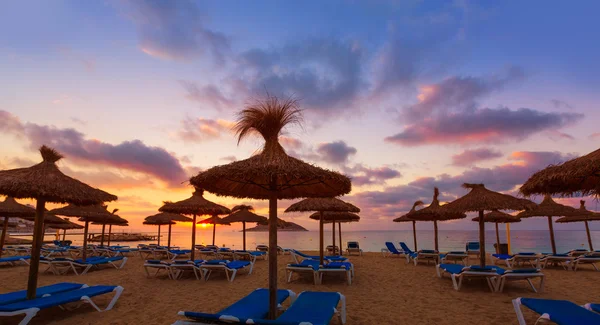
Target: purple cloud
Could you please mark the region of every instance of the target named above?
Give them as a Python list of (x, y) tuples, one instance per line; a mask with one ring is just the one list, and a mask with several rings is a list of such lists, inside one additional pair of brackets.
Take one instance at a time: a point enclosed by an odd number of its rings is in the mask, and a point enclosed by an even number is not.
[(182, 127), (177, 133), (178, 138), (186, 142), (196, 143), (219, 138), (222, 134), (230, 132), (233, 125), (233, 123), (228, 121), (199, 118), (186, 117), (185, 119), (181, 121)]
[(550, 101), (554, 108), (561, 109), (572, 109), (575, 108), (565, 101), (557, 99), (551, 99)]
[(491, 160), (493, 159), (502, 157), (504, 155), (500, 152), (492, 149), (486, 148), (480, 148), (476, 149), (469, 149), (462, 152), (458, 154), (452, 156), (452, 165), (459, 166), (471, 166), (481, 161)]
[(343, 141), (334, 141), (336, 142), (318, 144), (316, 151), (320, 156), (320, 160), (334, 164), (342, 164), (347, 162), (350, 156), (355, 155), (357, 151), (356, 148), (349, 146)]
[(187, 93), (185, 97), (191, 101), (197, 102), (202, 105), (207, 105), (218, 110), (226, 109), (233, 107), (234, 101), (225, 96), (215, 85), (208, 85), (200, 87), (195, 82), (183, 80), (180, 80), (179, 83), (183, 86)]
[(358, 164), (353, 167), (344, 169), (344, 173), (350, 176), (352, 180), (352, 184), (356, 186), (370, 185), (377, 184), (384, 184), (387, 180), (400, 177), (403, 175), (399, 171), (386, 166), (374, 168), (370, 168), (360, 164)]

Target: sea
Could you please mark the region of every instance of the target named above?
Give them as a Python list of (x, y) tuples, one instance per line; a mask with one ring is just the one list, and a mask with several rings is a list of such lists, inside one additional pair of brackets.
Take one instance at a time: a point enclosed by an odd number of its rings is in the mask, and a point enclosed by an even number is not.
[[(345, 247), (347, 241), (358, 241), (363, 251), (372, 252), (380, 252), (387, 241), (393, 242), (398, 248), (400, 242), (405, 242), (410, 248), (414, 247), (412, 230), (393, 230), (381, 231), (374, 230), (370, 231), (342, 231), (342, 242)], [(513, 230), (510, 232), (511, 238), (511, 252), (551, 252), (551, 247), (549, 231), (539, 230)], [(319, 240), (319, 231), (306, 231), (302, 232), (278, 232), (278, 245), (283, 247), (314, 251), (318, 250)], [(446, 251), (465, 250), (465, 243), (469, 241), (478, 241), (479, 237), (478, 230), (439, 230), (439, 251)], [(588, 248), (586, 231), (560, 230), (555, 232), (555, 239), (558, 252), (566, 252), (573, 249)], [(215, 244), (222, 247), (228, 247), (234, 249), (242, 249), (242, 233), (238, 231), (220, 230), (217, 227)], [(419, 249), (434, 249), (434, 231), (417, 230), (417, 244)], [(178, 230), (172, 232), (171, 246), (191, 247), (191, 231)], [(268, 232), (246, 232), (247, 249), (252, 249), (260, 244), (268, 244)], [(212, 229), (197, 229), (196, 244), (212, 244)], [(486, 231), (486, 251), (491, 252), (496, 241), (495, 231)], [(75, 245), (83, 243), (83, 237), (80, 233), (76, 235), (67, 234), (66, 239), (72, 240)], [(332, 245), (332, 231), (324, 231), (324, 245)], [(600, 247), (600, 231), (591, 231), (592, 241)], [(111, 245), (116, 244), (135, 246), (139, 243), (153, 243), (145, 241), (143, 242), (111, 242)], [(503, 228), (500, 232), (500, 243), (507, 243), (506, 234)], [(161, 244), (167, 245), (167, 234), (165, 230), (161, 234)], [(46, 234), (45, 240), (54, 240), (54, 234)], [(336, 245), (339, 245), (338, 233), (336, 232)], [(143, 232), (156, 235), (156, 233)], [(129, 233), (134, 232), (128, 229)]]

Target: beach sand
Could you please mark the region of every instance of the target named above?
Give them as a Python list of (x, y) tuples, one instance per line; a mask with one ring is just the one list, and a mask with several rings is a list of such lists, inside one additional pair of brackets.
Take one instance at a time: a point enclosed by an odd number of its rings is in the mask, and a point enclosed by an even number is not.
[[(355, 264), (356, 276), (351, 286), (347, 285), (341, 277), (331, 276), (324, 278), (324, 285), (314, 286), (308, 278), (298, 278), (290, 284), (286, 283), (284, 268), (291, 258), (288, 254), (279, 257), (279, 287), (292, 290), (298, 293), (306, 290), (319, 291), (338, 291), (345, 295), (347, 300), (347, 324), (517, 324), (511, 300), (517, 297), (531, 297), (569, 300), (579, 304), (590, 302), (599, 302), (600, 282), (600, 273), (595, 271), (588, 265), (576, 272), (553, 269), (545, 269), (546, 281), (543, 293), (533, 293), (524, 281), (509, 284), (503, 293), (491, 293), (484, 282), (466, 282), (460, 292), (453, 290), (450, 278), (438, 279), (434, 266), (406, 264), (404, 258), (383, 258), (379, 253), (367, 253), (363, 256), (352, 256), (351, 261)], [(109, 269), (91, 272), (82, 276), (58, 276), (47, 273), (39, 275), (39, 286), (60, 282), (73, 282), (93, 284), (121, 285), (126, 289), (113, 310), (100, 314), (87, 305), (69, 312), (57, 308), (41, 311), (30, 324), (36, 325), (45, 324), (170, 324), (183, 317), (176, 315), (179, 310), (215, 312), (227, 306), (257, 288), (268, 286), (267, 261), (257, 261), (252, 275), (240, 273), (232, 284), (222, 276), (214, 274), (208, 282), (200, 281), (191, 278), (174, 281), (163, 278), (146, 278), (140, 256), (130, 257), (123, 270)], [(27, 281), (27, 266), (0, 267), (0, 293), (25, 289)], [(17, 324), (21, 318), (0, 318), (0, 324)], [(534, 324), (535, 314), (525, 310), (526, 320)], [(110, 298), (102, 298), (97, 301), (106, 304)], [(335, 319), (331, 324), (339, 324)]]

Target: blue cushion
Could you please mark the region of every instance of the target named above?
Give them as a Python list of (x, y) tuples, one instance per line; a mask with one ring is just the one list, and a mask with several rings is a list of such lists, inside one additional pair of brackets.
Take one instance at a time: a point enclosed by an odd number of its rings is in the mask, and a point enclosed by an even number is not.
[(42, 309), (62, 305), (67, 303), (79, 301), (84, 296), (92, 297), (111, 292), (117, 287), (113, 286), (105, 286), (99, 285), (86, 288), (68, 291), (53, 295), (14, 303), (0, 306), (0, 311), (13, 311), (31, 308), (37, 308)]
[(572, 302), (564, 300), (554, 300), (530, 298), (521, 298), (521, 303), (525, 306), (539, 314), (548, 314), (551, 321), (561, 325), (599, 324), (600, 324), (600, 315), (586, 309)]
[[(81, 288), (84, 284), (63, 282), (64, 283), (58, 283), (46, 286), (38, 287), (36, 290), (36, 298), (46, 295), (50, 295)], [(0, 294), (0, 305), (4, 305), (21, 301), (26, 299), (27, 290), (23, 290), (19, 291)]]
[(254, 324), (300, 324), (298, 323), (317, 325), (324, 325), (329, 324), (334, 315), (334, 312), (340, 300), (340, 295), (335, 292), (313, 292), (305, 291), (299, 295), (295, 302), (280, 316), (274, 321), (268, 321), (253, 319)]

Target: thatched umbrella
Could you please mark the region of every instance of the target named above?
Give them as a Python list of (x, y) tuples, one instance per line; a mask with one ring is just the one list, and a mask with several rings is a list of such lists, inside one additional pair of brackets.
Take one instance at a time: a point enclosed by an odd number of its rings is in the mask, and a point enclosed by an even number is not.
[(168, 243), (167, 247), (170, 251), (171, 243), (171, 226), (177, 222), (193, 222), (193, 219), (177, 213), (162, 212), (145, 218), (144, 224), (154, 225), (158, 225), (158, 245), (160, 245), (160, 231), (161, 225), (168, 225)]
[(91, 187), (60, 172), (55, 163), (64, 157), (53, 149), (43, 146), (39, 149), (44, 161), (28, 168), (22, 168), (0, 171), (0, 194), (20, 198), (29, 198), (36, 199), (36, 216), (34, 226), (34, 235), (31, 256), (31, 265), (29, 269), (29, 276), (27, 292), (27, 299), (35, 299), (41, 246), (43, 241), (43, 219), (46, 202), (62, 203), (93, 204), (117, 200), (116, 196)]
[(229, 225), (231, 224), (222, 220), (222, 219), (215, 215), (203, 220), (199, 221), (198, 224), (212, 224), (213, 226), (212, 246), (213, 245), (215, 245), (216, 227), (216, 225)]
[[(104, 234), (105, 226), (109, 224), (109, 227), (107, 239), (107, 246), (110, 246), (111, 239), (112, 227), (113, 225), (118, 226), (129, 226), (129, 224), (127, 220), (121, 217), (117, 216), (116, 217), (118, 218), (112, 219), (112, 218), (107, 220), (103, 222), (92, 222), (93, 225), (101, 225), (103, 226), (102, 230), (101, 245), (103, 245), (104, 238)], [(116, 213), (119, 209), (114, 209), (112, 213)]]
[(438, 227), (437, 222), (439, 221), (452, 220), (466, 218), (466, 214), (462, 212), (455, 212), (444, 210), (440, 204), (438, 199), (439, 191), (437, 187), (434, 187), (434, 193), (432, 203), (428, 207), (418, 210), (412, 211), (414, 212), (408, 214), (408, 218), (420, 221), (433, 221), (434, 225), (434, 242), (435, 250), (439, 252), (438, 237)]
[(261, 222), (265, 223), (269, 220), (266, 217), (260, 216), (252, 212), (255, 209), (251, 206), (247, 205), (237, 205), (231, 209), (232, 213), (226, 217), (221, 220), (228, 223), (242, 222), (243, 226), (243, 250), (246, 250), (246, 222), (255, 223)]
[(521, 193), (528, 196), (534, 194), (549, 194), (566, 196), (570, 196), (575, 193), (579, 193), (583, 195), (600, 195), (600, 149), (599, 149), (584, 156), (570, 160), (559, 165), (551, 166), (537, 172), (528, 179), (520, 189)]
[(270, 309), (269, 318), (275, 319), (277, 308), (276, 294), (277, 281), (277, 199), (295, 199), (307, 197), (332, 197), (350, 193), (351, 183), (349, 178), (338, 173), (319, 168), (287, 155), (277, 139), (283, 128), (290, 124), (301, 124), (301, 112), (295, 100), (291, 99), (282, 101), (271, 95), (265, 100), (250, 105), (240, 112), (235, 129), (238, 135), (238, 142), (254, 133), (260, 134), (266, 141), (262, 151), (248, 159), (237, 161), (226, 165), (214, 167), (192, 178), (190, 182), (218, 195), (257, 199), (269, 199), (269, 303)]
[(72, 229), (82, 229), (85, 227), (81, 225), (70, 221), (69, 222), (68, 218), (64, 218), (63, 220), (67, 223), (59, 224), (52, 224), (51, 228), (56, 229), (62, 229), (63, 231), (63, 239), (61, 240), (65, 241), (66, 239), (66, 231)]
[(574, 208), (560, 204), (555, 202), (549, 194), (547, 194), (541, 203), (528, 211), (523, 211), (516, 216), (520, 218), (537, 217), (547, 217), (550, 234), (551, 243), (553, 255), (557, 253), (556, 249), (554, 233), (552, 219), (553, 216), (577, 216), (581, 214), (581, 212)]
[(471, 189), (469, 193), (458, 199), (443, 206), (443, 209), (450, 212), (459, 212), (461, 213), (478, 211), (480, 217), (479, 222), (480, 259), (480, 265), (484, 268), (486, 263), (485, 244), (485, 234), (484, 211), (503, 210), (521, 210), (530, 209), (536, 206), (535, 203), (525, 199), (516, 198), (512, 196), (496, 192), (486, 189), (483, 184), (470, 184), (466, 183), (462, 185), (464, 188)]
[[(498, 223), (513, 223), (521, 221), (519, 217), (508, 214), (497, 210), (492, 211), (487, 213), (483, 216), (484, 222), (493, 223), (495, 224), (496, 242), (496, 248), (498, 254), (500, 247), (499, 230)], [(479, 223), (480, 217), (476, 217), (471, 220)]]
[[(89, 226), (90, 222), (106, 223), (111, 221), (118, 222), (120, 217), (108, 211), (106, 206), (98, 204), (94, 205), (80, 206), (73, 204), (71, 204), (66, 206), (48, 211), (52, 214), (70, 217), (78, 217), (80, 222), (85, 222), (84, 227), (84, 236), (82, 256), (83, 261), (85, 261), (87, 257), (87, 246)], [(100, 242), (103, 244), (103, 235)]]
[(187, 215), (192, 215), (192, 237), (191, 260), (195, 260), (196, 224), (196, 217), (199, 215), (211, 215), (211, 216), (228, 214), (232, 211), (225, 207), (207, 200), (203, 196), (204, 191), (200, 188), (197, 187), (190, 198), (176, 202), (165, 202), (163, 206), (158, 210), (161, 212), (177, 213)]
[(592, 212), (586, 209), (584, 200), (580, 200), (580, 208), (576, 210), (579, 211), (581, 215), (576, 215), (565, 217), (559, 218), (556, 222), (560, 223), (581, 222), (585, 223), (586, 232), (590, 251), (594, 251), (591, 237), (588, 222), (591, 221), (600, 220), (600, 213)]
[(393, 218), (393, 222), (412, 222), (413, 233), (414, 247), (414, 251), (418, 251), (417, 245), (416, 226), (416, 220), (410, 218), (410, 215), (416, 211), (416, 207), (424, 205), (425, 204), (421, 201), (416, 201), (410, 211), (406, 214), (398, 218), (394, 219)]
[(311, 213), (310, 218), (314, 220), (321, 220), (321, 216), (323, 216), (322, 224), (332, 223), (332, 231), (334, 234), (332, 240), (333, 240), (332, 244), (335, 248), (335, 223), (337, 222), (339, 225), (339, 245), (340, 255), (342, 252), (341, 223), (342, 222), (356, 222), (360, 221), (360, 217), (356, 214), (348, 212), (316, 212), (312, 214)]
[(35, 217), (35, 209), (25, 205), (19, 203), (12, 197), (8, 197), (2, 202), (0, 202), (0, 216), (4, 217), (3, 227), (2, 234), (0, 238), (0, 256), (1, 258), (3, 248), (5, 241), (9, 223), (9, 218), (14, 217)]
[[(320, 253), (320, 263), (323, 264), (324, 256), (324, 232), (323, 228), (324, 214), (326, 212), (360, 212), (360, 208), (336, 198), (330, 197), (322, 197), (320, 198), (308, 198), (293, 204), (284, 211), (287, 212), (311, 212), (315, 211), (319, 213), (320, 217), (319, 227), (320, 233), (320, 245), (319, 249)], [(335, 222), (333, 222), (332, 237), (333, 244), (335, 247)], [(335, 219), (335, 214), (329, 214), (331, 218)]]

